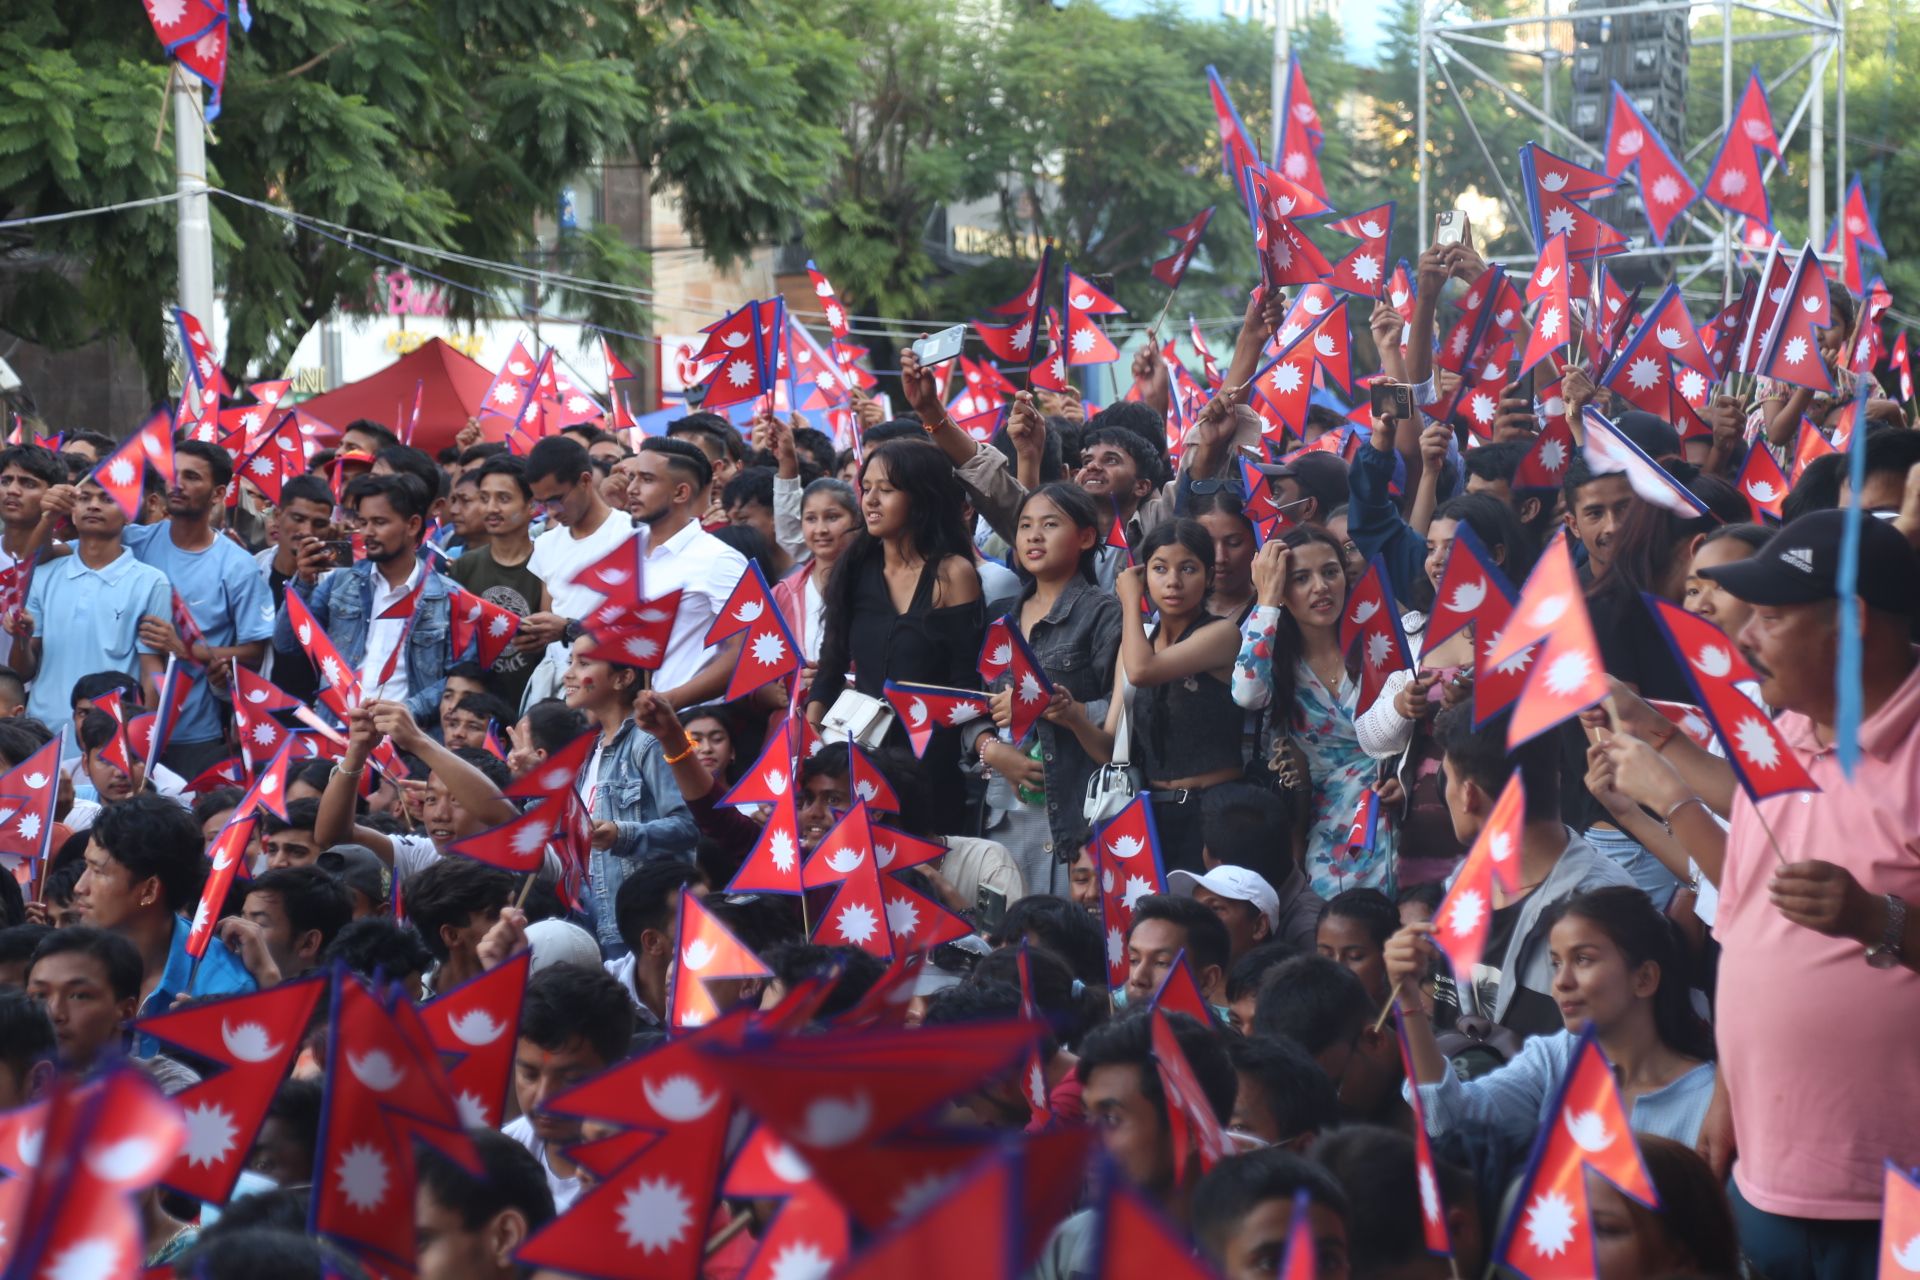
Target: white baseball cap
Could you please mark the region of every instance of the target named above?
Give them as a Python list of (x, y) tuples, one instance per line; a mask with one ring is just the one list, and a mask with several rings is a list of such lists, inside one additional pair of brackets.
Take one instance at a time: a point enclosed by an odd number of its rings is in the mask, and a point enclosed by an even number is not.
[(1278, 930), (1278, 894), (1263, 877), (1252, 871), (1238, 866), (1220, 865), (1202, 875), (1184, 870), (1176, 870), (1168, 874), (1171, 892), (1177, 896), (1194, 898), (1196, 887), (1202, 886), (1218, 896), (1252, 903), (1267, 920), (1270, 930)]
[(572, 922), (550, 917), (527, 925), (526, 934), (533, 955), (529, 973), (536, 973), (552, 965), (564, 963), (586, 968), (598, 967), (601, 962), (599, 945), (593, 936)]

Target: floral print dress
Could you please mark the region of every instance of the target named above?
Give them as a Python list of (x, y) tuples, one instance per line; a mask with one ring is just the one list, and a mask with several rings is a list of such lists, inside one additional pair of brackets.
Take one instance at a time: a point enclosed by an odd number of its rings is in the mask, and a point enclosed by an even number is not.
[[(1295, 704), (1288, 728), (1307, 756), (1313, 785), (1311, 821), (1303, 867), (1315, 892), (1326, 898), (1350, 888), (1369, 887), (1394, 895), (1397, 833), (1385, 820), (1378, 823), (1374, 849), (1348, 849), (1346, 842), (1356, 811), (1379, 776), (1379, 764), (1361, 747), (1354, 723), (1360, 691), (1359, 682), (1344, 674), (1338, 696), (1331, 695), (1307, 662), (1295, 662)], [(1258, 606), (1248, 620), (1234, 670), (1233, 691), (1236, 702), (1253, 710), (1267, 706), (1272, 697), (1271, 662), (1279, 609)]]

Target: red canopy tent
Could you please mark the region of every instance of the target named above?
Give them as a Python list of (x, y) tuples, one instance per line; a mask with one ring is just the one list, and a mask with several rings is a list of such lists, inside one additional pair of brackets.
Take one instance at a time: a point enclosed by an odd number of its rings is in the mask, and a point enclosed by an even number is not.
[(477, 412), (495, 375), (436, 336), (378, 373), (307, 400), (297, 407), (333, 429), (333, 438), (350, 423), (361, 418), (380, 423), (404, 437), (406, 416), (411, 413), (416, 386), (424, 382), (420, 420), (412, 444), (432, 454), (453, 443), (455, 436)]

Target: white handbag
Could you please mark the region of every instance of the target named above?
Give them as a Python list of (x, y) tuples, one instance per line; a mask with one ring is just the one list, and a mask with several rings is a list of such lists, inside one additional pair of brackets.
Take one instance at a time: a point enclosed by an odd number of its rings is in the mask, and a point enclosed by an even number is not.
[(1083, 804), (1083, 817), (1096, 827), (1113, 819), (1130, 803), (1141, 788), (1142, 780), (1137, 769), (1130, 766), (1130, 735), (1128, 719), (1134, 688), (1126, 681), (1123, 672), (1120, 711), (1110, 762), (1097, 768), (1089, 778)]
[(826, 713), (818, 729), (821, 739), (828, 743), (850, 741), (869, 751), (878, 749), (895, 718), (891, 705), (847, 687)]

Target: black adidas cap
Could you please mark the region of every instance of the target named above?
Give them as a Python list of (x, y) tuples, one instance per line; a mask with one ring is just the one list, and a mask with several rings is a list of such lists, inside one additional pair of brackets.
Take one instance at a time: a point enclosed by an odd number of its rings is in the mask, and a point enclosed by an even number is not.
[[(1704, 570), (1703, 574), (1739, 599), (1755, 605), (1792, 605), (1834, 599), (1846, 513), (1837, 509), (1811, 512), (1782, 527), (1766, 545), (1749, 558)], [(1873, 609), (1909, 617), (1920, 607), (1920, 561), (1905, 537), (1888, 522), (1863, 513), (1856, 593)]]

